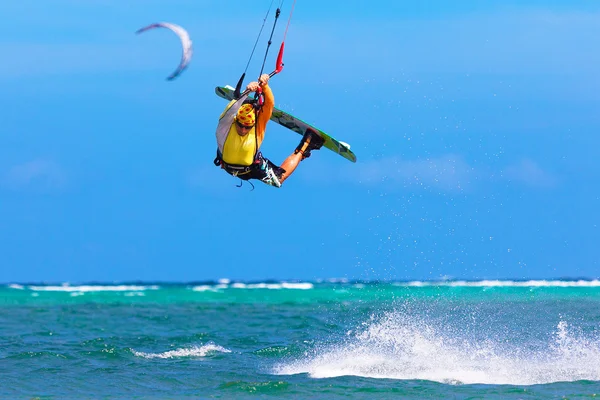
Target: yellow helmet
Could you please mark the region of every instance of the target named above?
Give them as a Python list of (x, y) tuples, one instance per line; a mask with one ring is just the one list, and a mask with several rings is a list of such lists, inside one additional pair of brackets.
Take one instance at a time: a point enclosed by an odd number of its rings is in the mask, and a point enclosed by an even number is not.
[(256, 116), (254, 108), (251, 104), (243, 104), (237, 112), (236, 119), (240, 124), (248, 126), (252, 126), (255, 124)]

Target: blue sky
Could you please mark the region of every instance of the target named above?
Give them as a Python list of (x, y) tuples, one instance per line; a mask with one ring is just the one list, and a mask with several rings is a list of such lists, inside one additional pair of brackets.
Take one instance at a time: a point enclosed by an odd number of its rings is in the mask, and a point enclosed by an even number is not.
[[(226, 102), (213, 94), (215, 85), (235, 84), (246, 64), (270, 0), (258, 1), (243, 9), (238, 2), (185, 0), (171, 1), (23, 1), (1, 3), (0, 50), (4, 56), (0, 68), (2, 127), (0, 138), (0, 282), (246, 279), (311, 279), (340, 277), (366, 279), (462, 279), (598, 277), (600, 205), (598, 150), (600, 143), (600, 56), (596, 46), (600, 37), (600, 4), (595, 1), (510, 1), (348, 2), (297, 1), (287, 38), (283, 72), (271, 80), (277, 105), (351, 145), (359, 160), (355, 165), (327, 150), (316, 151), (279, 190), (257, 183), (254, 191), (213, 166), (216, 121)], [(177, 37), (165, 29), (134, 35), (138, 28), (162, 20), (186, 27), (195, 45), (191, 66), (174, 82), (164, 80), (177, 66), (181, 50)], [(270, 124), (262, 152), (278, 164), (294, 150), (300, 136)], [(265, 69), (272, 70), (292, 1), (285, 2)], [(249, 71), (250, 78), (258, 74), (272, 21), (271, 13)]]

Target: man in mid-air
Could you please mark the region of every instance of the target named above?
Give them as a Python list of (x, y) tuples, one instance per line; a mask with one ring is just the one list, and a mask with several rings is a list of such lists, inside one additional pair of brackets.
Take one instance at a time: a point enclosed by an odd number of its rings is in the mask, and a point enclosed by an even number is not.
[[(252, 82), (247, 85), (248, 94), (244, 95), (228, 104), (220, 117), (216, 132), (216, 136), (218, 148), (214, 165), (219, 165), (229, 174), (244, 180), (258, 179), (267, 184), (278, 187), (294, 172), (301, 160), (309, 157), (312, 150), (318, 150), (323, 144), (323, 139), (313, 131), (307, 130), (300, 143), (292, 154), (279, 167), (263, 156), (260, 150), (265, 134), (267, 122), (271, 119), (274, 106), (274, 97), (271, 89), (268, 84), (270, 76), (264, 73), (257, 82)], [(247, 101), (248, 95), (253, 92), (260, 92), (264, 97), (264, 102), (260, 103)]]

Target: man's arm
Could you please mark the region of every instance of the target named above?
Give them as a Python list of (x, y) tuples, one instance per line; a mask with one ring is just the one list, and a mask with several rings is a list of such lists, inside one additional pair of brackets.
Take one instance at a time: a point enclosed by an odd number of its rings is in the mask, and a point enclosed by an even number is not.
[(259, 112), (257, 117), (256, 128), (256, 133), (259, 146), (263, 141), (266, 129), (266, 126), (272, 115), (274, 107), (274, 96), (270, 88), (266, 82), (262, 87), (264, 98), (264, 102)]

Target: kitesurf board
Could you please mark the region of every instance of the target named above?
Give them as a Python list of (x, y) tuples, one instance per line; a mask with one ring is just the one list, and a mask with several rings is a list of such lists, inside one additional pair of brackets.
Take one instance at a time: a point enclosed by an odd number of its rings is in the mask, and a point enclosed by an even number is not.
[[(353, 162), (356, 162), (356, 155), (350, 150), (350, 146), (346, 143), (336, 140), (322, 131), (278, 108), (274, 108), (271, 118), (271, 120), (303, 136), (308, 129), (311, 129), (319, 135), (324, 141), (323, 147), (324, 147), (332, 151)], [(224, 87), (216, 87), (215, 91), (218, 96), (230, 101), (234, 99), (234, 88), (228, 85)]]

